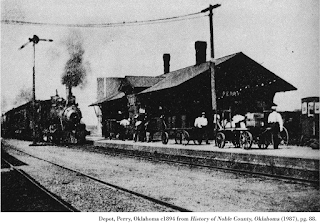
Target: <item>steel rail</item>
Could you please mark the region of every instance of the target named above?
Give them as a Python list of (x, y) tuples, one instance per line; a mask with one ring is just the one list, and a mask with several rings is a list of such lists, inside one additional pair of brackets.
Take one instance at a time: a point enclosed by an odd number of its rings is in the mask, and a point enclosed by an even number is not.
[[(316, 185), (319, 187), (319, 181), (315, 180), (311, 180), (293, 177), (278, 175), (263, 173), (259, 172), (255, 172), (243, 170), (228, 168), (221, 167), (208, 165), (203, 165), (194, 163), (178, 161), (165, 159), (153, 156), (148, 156), (134, 155), (128, 154), (124, 152), (119, 152), (115, 153), (115, 150), (113, 153), (117, 155), (118, 154), (125, 155), (132, 158), (141, 158), (156, 162), (158, 161), (177, 164), (206, 168), (219, 170), (236, 173), (250, 174), (251, 175), (263, 177), (267, 177), (278, 180), (283, 180), (294, 181), (300, 183), (304, 183)], [(191, 157), (194, 159), (205, 159), (207, 158), (199, 157)], [(184, 156), (180, 156), (182, 159), (182, 157), (187, 158), (192, 158), (190, 157)], [(229, 160), (223, 160), (215, 159), (221, 161), (225, 161), (227, 162)], [(252, 164), (250, 163), (245, 163), (248, 164)], [(106, 153), (106, 151), (103, 152)], [(246, 162), (241, 162), (244, 163)]]
[(68, 203), (48, 190), (35, 180), (29, 175), (25, 172), (24, 171), (17, 168), (5, 159), (3, 158), (0, 159), (10, 166), (10, 168), (17, 172), (21, 175), (36, 187), (41, 190), (41, 191), (47, 195), (52, 199), (57, 202), (61, 205), (66, 209), (71, 212), (78, 212), (80, 211), (73, 207)]
[(117, 185), (100, 180), (90, 175), (88, 175), (79, 171), (72, 169), (56, 163), (30, 154), (14, 147), (13, 149), (17, 151), (21, 152), (29, 156), (46, 162), (64, 169), (75, 173), (79, 175), (83, 176), (100, 183), (124, 192), (129, 193), (136, 196), (147, 200), (160, 205), (182, 212), (191, 212), (193, 211), (184, 208), (158, 199), (130, 190)]

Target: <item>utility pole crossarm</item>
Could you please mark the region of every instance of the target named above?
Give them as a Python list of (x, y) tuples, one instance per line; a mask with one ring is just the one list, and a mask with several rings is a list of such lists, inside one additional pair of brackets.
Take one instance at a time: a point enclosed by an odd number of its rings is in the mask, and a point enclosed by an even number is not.
[(221, 4), (216, 4), (212, 6), (211, 4), (208, 8), (202, 10), (201, 13), (203, 13), (209, 11), (209, 10), (212, 11), (212, 10), (221, 6)]
[(209, 17), (210, 33), (210, 39), (211, 53), (211, 57), (213, 60), (214, 56), (214, 51), (213, 34), (213, 9), (217, 8), (221, 6), (220, 4), (216, 4), (214, 5), (209, 5), (209, 7), (205, 9), (204, 9), (200, 12), (203, 13), (209, 11)]
[(53, 40), (51, 39), (39, 39), (39, 41), (44, 41), (53, 42)]

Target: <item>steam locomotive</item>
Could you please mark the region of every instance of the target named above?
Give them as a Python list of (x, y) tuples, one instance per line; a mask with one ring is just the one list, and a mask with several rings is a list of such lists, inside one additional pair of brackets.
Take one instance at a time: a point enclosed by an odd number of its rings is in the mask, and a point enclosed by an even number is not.
[[(58, 93), (49, 100), (36, 100), (34, 108), (32, 101), (11, 110), (2, 115), (1, 125), (3, 137), (27, 140), (33, 139), (33, 130), (35, 130), (35, 135), (36, 141), (56, 143), (67, 143), (76, 144), (85, 142), (85, 137), (89, 134), (84, 123), (81, 123), (82, 114), (70, 90), (66, 100), (59, 96)], [(35, 122), (33, 122), (33, 113), (34, 117)]]

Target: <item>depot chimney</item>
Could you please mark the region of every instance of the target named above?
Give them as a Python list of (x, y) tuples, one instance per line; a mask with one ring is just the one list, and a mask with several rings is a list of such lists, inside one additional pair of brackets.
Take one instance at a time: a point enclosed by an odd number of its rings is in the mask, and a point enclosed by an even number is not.
[(169, 73), (170, 71), (170, 54), (163, 54), (164, 69), (164, 74)]
[(206, 62), (206, 53), (207, 43), (204, 41), (196, 41), (195, 43), (196, 59), (196, 65), (198, 65), (202, 63)]

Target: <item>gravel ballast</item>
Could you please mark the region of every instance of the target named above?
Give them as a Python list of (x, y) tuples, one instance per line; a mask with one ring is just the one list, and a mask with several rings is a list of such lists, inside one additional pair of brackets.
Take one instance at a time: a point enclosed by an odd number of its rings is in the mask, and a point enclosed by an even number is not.
[[(319, 190), (315, 187), (306, 184), (292, 183), (288, 181), (278, 180), (262, 177), (255, 177), (250, 175), (231, 173), (203, 168), (197, 168), (172, 164), (159, 163), (120, 156), (113, 156), (101, 153), (101, 149), (95, 151), (93, 146), (64, 147), (52, 146), (44, 146), (30, 147), (28, 142), (7, 139), (5, 143), (34, 155), (80, 171), (104, 181), (166, 201), (193, 211), (204, 212), (275, 212), (302, 211), (320, 211), (319, 198)], [(22, 168), (46, 187), (81, 211), (165, 211), (163, 207), (158, 207), (136, 198), (113, 189), (113, 191), (97, 184), (66, 172), (53, 166), (18, 153), (8, 147), (8, 152), (29, 165)]]

